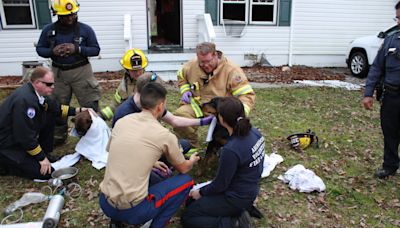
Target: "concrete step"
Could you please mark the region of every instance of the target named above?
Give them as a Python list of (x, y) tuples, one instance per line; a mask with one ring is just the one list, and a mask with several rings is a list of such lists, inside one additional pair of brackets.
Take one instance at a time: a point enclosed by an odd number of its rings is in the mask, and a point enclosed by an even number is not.
[(175, 81), (177, 80), (176, 71), (156, 71), (158, 76), (163, 80), (166, 81)]
[(176, 80), (176, 71), (180, 69), (184, 63), (195, 57), (195, 50), (184, 49), (180, 51), (161, 51), (163, 52), (150, 51), (146, 53), (149, 63), (148, 67), (145, 69), (148, 71), (154, 71), (158, 73), (164, 80)]

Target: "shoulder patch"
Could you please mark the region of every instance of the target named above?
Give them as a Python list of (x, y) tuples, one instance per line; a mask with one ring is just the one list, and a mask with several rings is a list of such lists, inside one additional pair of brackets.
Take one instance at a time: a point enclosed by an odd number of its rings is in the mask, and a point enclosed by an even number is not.
[(31, 107), (27, 109), (27, 116), (31, 119), (33, 119), (34, 118), (36, 113), (34, 108)]

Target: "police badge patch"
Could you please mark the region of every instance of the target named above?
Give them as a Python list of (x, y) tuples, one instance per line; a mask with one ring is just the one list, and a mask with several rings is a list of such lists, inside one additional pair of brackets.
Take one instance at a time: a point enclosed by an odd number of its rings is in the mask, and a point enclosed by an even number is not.
[(31, 119), (35, 117), (35, 109), (33, 108), (28, 108), (27, 112), (27, 116)]

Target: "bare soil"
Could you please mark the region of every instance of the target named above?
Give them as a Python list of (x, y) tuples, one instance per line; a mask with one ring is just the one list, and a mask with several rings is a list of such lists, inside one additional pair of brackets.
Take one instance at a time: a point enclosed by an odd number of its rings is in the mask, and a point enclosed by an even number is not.
[[(286, 67), (269, 67), (255, 66), (253, 67), (244, 67), (243, 69), (250, 82), (269, 83), (284, 83), (289, 84), (296, 80), (345, 80), (349, 75), (347, 68), (317, 68), (301, 66), (295, 66), (290, 68)], [(101, 72), (95, 73), (95, 77), (101, 82), (103, 89), (113, 88), (118, 85), (118, 81), (124, 73), (121, 71), (108, 71), (106, 72)], [(18, 86), (22, 78), (21, 76), (4, 76), (0, 78), (0, 87), (9, 86)], [(169, 86), (174, 86), (176, 82), (170, 81), (165, 83)]]

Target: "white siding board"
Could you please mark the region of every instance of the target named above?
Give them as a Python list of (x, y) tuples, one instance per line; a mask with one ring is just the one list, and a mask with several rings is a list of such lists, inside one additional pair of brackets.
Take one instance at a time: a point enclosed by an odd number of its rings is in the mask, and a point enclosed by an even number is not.
[(203, 0), (190, 0), (184, 1), (182, 0), (182, 7), (183, 13), (182, 17), (183, 35), (183, 47), (187, 49), (194, 48), (195, 48), (198, 42), (197, 27), (197, 15), (201, 15), (204, 14), (205, 10), (205, 4)]
[[(312, 66), (344, 66), (346, 48), (350, 41), (357, 37), (376, 34), (394, 24), (392, 20), (395, 14), (394, 7), (398, 0), (340, 0), (336, 1), (326, 0), (294, 0), (295, 12), (292, 16), (293, 40), (292, 46), (293, 64), (300, 64)], [(80, 0), (79, 21), (89, 24), (95, 31), (101, 48), (100, 57), (90, 58), (95, 71), (114, 70), (120, 69), (118, 61), (127, 47), (127, 42), (123, 40), (123, 32), (124, 14), (132, 14), (131, 27), (133, 42), (133, 46), (144, 50), (148, 49), (147, 9), (145, 0), (121, 0), (115, 1), (93, 0)], [(253, 63), (244, 58), (244, 54), (264, 55), (272, 65), (283, 65), (288, 64), (290, 35), (290, 27), (281, 27), (273, 25), (247, 25), (245, 36), (238, 38), (226, 37), (221, 25), (215, 26), (217, 48), (221, 50), (240, 65), (247, 65)], [(7, 75), (20, 71), (22, 61), (45, 59), (38, 57), (33, 44), (37, 41), (41, 31), (34, 29), (24, 30), (0, 30), (0, 74)], [(197, 25), (197, 16), (204, 13), (204, 0), (181, 0), (182, 6), (182, 39), (184, 49), (194, 49), (198, 42)], [(10, 69), (4, 66), (11, 66), (19, 69)], [(153, 57), (155, 61), (163, 57)], [(173, 57), (174, 61), (179, 60)]]
[[(314, 66), (335, 65), (345, 66), (345, 55), (346, 48), (350, 41), (358, 37), (376, 34), (394, 24), (391, 19), (394, 15), (394, 8), (395, 1), (391, 0), (374, 1), (370, 0), (362, 1), (351, 1), (341, 0), (335, 1), (321, 0), (317, 2), (310, 0), (298, 0), (294, 2), (295, 6), (295, 12), (292, 16), (293, 36), (292, 50), (293, 56), (293, 65), (302, 64)], [(338, 56), (342, 56), (341, 60)]]

